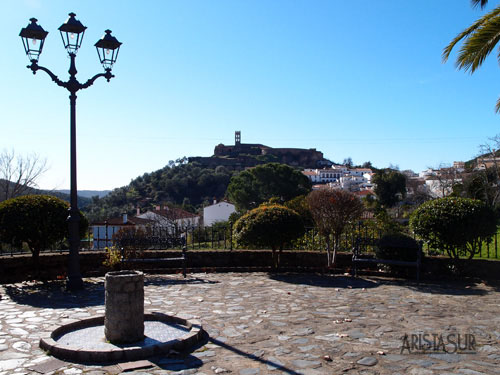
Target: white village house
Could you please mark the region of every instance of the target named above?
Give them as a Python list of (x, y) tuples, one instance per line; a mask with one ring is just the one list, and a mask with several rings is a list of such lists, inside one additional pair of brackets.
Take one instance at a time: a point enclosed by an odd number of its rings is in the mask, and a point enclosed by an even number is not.
[(188, 212), (178, 208), (163, 207), (157, 206), (155, 210), (146, 212), (141, 214), (138, 208), (137, 216), (131, 217), (123, 213), (122, 217), (114, 218), (104, 221), (95, 222), (91, 224), (93, 236), (93, 249), (102, 249), (113, 246), (113, 235), (123, 228), (138, 228), (142, 229), (151, 228), (159, 228), (161, 231), (166, 229), (169, 233), (173, 233), (177, 230), (185, 230), (188, 228), (198, 226), (200, 222), (200, 216)]
[(143, 229), (152, 224), (151, 220), (135, 217), (131, 217), (129, 218), (127, 214), (123, 214), (122, 217), (114, 218), (105, 221), (101, 221), (93, 223), (91, 225), (93, 236), (93, 249), (102, 249), (113, 246), (113, 235), (123, 228), (139, 227)]
[(232, 213), (236, 212), (235, 205), (225, 201), (218, 202), (217, 204), (215, 200), (213, 205), (208, 206), (203, 208), (203, 222), (204, 226), (210, 226), (218, 222), (227, 221)]
[(151, 210), (141, 214), (138, 208), (136, 218), (147, 219), (153, 222), (153, 226), (162, 228), (166, 228), (172, 233), (176, 230), (185, 230), (188, 228), (199, 226), (200, 222), (200, 216), (175, 207), (162, 206), (156, 206), (155, 210)]
[(368, 190), (373, 190), (373, 185), (371, 181), (373, 174), (371, 169), (367, 168), (355, 168), (351, 169), (342, 165), (335, 165), (330, 168), (318, 169), (306, 169), (302, 172), (313, 184), (313, 189), (318, 189), (322, 188), (322, 184), (324, 184), (331, 188), (347, 190), (353, 192)]

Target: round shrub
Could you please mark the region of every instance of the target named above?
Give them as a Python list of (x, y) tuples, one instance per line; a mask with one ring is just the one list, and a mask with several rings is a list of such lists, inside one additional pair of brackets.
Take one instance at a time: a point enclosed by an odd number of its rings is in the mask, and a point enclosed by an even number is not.
[(234, 235), (238, 244), (245, 246), (268, 247), (277, 250), (286, 243), (300, 236), (304, 233), (304, 225), (299, 215), (294, 211), (279, 205), (270, 205), (256, 208), (248, 212), (236, 221), (234, 225)]
[(480, 251), (482, 242), (496, 233), (497, 228), (495, 215), (492, 209), (486, 206), (483, 202), (474, 199), (453, 197), (446, 197), (425, 202), (413, 212), (410, 219), (410, 225), (417, 236), (423, 239), (433, 248), (446, 251), (450, 258), (457, 259), (461, 257), (471, 258)]
[(305, 229), (300, 215), (294, 211), (279, 205), (264, 205), (252, 210), (248, 212), (236, 221), (233, 229), (234, 237), (237, 243), (244, 246), (253, 246), (263, 248), (270, 247), (273, 251), (274, 264), (276, 268), (279, 264), (279, 256), (277, 259), (275, 253), (277, 249), (282, 250), (285, 244), (303, 235)]
[[(38, 256), (41, 250), (49, 249), (69, 236), (67, 219), (69, 204), (61, 199), (52, 196), (44, 195), (26, 195), (4, 201), (0, 205), (0, 240), (18, 247), (22, 247), (22, 243), (26, 243), (32, 252), (34, 264), (36, 268)], [(88, 226), (88, 220), (80, 213), (80, 237), (84, 236)]]

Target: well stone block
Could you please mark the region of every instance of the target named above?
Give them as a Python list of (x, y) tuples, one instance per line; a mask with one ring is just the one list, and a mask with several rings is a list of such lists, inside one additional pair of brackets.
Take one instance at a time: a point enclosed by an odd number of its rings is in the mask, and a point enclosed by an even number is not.
[(142, 272), (136, 271), (118, 271), (106, 273), (105, 282), (105, 315), (104, 326), (105, 336), (107, 340), (113, 343), (131, 343), (140, 341), (144, 339), (144, 276)]

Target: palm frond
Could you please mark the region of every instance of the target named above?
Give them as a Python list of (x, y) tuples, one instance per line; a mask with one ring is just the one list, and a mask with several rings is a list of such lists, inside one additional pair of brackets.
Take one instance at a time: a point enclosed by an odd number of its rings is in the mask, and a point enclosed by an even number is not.
[(487, 4), (488, 2), (488, 0), (471, 0), (472, 5), (473, 7), (477, 7), (479, 5), (482, 10)]
[(472, 73), (478, 68), (479, 68), (486, 58), (495, 47), (500, 40), (500, 16), (498, 16), (482, 26), (482, 27), (478, 29), (465, 40), (458, 54), (456, 65), (459, 69), (463, 69)]
[[(456, 45), (462, 40), (466, 40), (469, 38), (479, 29), (490, 22), (491, 20), (496, 18), (500, 16), (500, 6), (499, 6), (473, 23), (472, 25), (459, 34), (451, 41), (449, 45), (444, 48), (442, 56), (443, 62), (447, 61), (451, 52)], [(480, 0), (472, 0), (475, 1), (482, 1)]]
[(496, 113), (500, 113), (500, 98), (499, 98), (496, 103), (495, 107), (495, 111)]

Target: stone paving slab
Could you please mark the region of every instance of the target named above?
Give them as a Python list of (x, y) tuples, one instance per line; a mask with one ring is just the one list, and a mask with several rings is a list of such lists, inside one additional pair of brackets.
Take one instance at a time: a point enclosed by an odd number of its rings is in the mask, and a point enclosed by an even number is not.
[[(416, 285), (408, 282), (374, 278), (356, 279), (341, 276), (295, 275), (253, 273), (191, 274), (186, 280), (175, 275), (147, 276), (145, 283), (145, 312), (159, 312), (191, 318), (199, 318), (210, 339), (190, 353), (171, 353), (167, 356), (149, 359), (155, 367), (133, 371), (126, 374), (183, 374), (188, 375), (235, 374), (244, 375), (267, 374), (299, 374), (310, 375), (333, 374), (365, 375), (388, 374), (454, 374), (463, 375), (500, 374), (500, 289), (498, 285), (455, 283), (445, 285), (425, 284)], [(61, 282), (0, 285), (0, 374), (33, 374), (31, 368), (51, 359), (37, 346), (40, 337), (49, 335), (56, 325), (104, 314), (104, 278), (85, 279), (86, 291), (75, 293), (66, 292)], [(465, 338), (474, 340), (472, 353), (415, 352), (419, 341), (444, 339), (448, 351), (453, 352), (454, 346), (446, 339), (451, 333), (456, 343), (459, 334), (465, 350)], [(100, 375), (117, 374), (117, 366), (96, 366), (67, 363), (49, 374), (81, 374)], [(409, 350), (403, 350), (407, 342)]]

